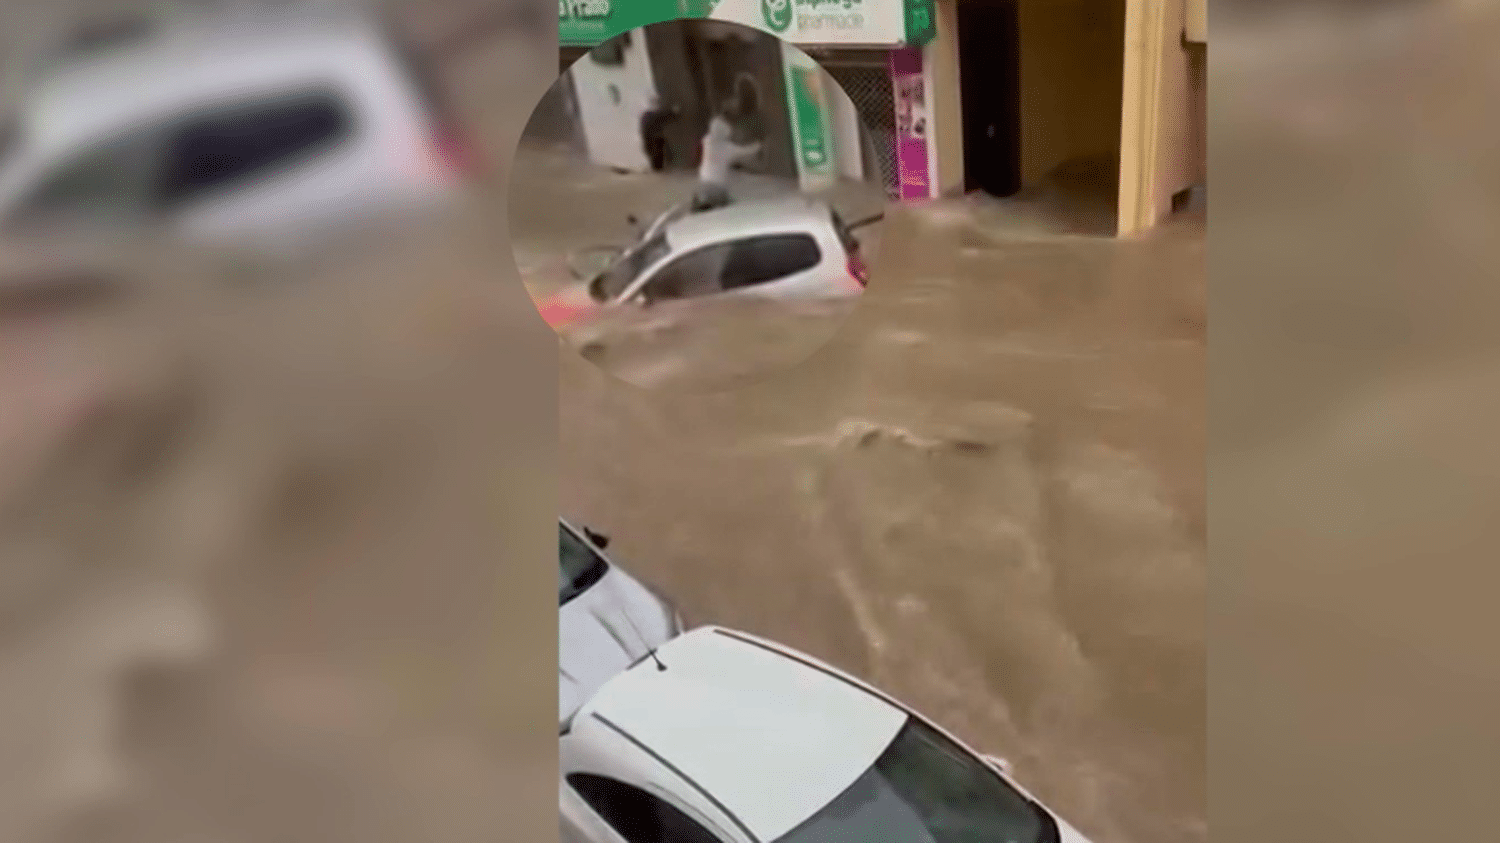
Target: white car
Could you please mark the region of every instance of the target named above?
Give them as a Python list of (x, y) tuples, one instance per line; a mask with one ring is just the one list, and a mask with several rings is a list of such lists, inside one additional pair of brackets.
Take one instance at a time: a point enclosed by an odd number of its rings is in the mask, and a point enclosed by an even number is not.
[(0, 137), (0, 230), (102, 229), (162, 226), (173, 235), (210, 238), (262, 233), (286, 238), (320, 226), (383, 214), (425, 210), (450, 198), (471, 165), (424, 70), (379, 20), (336, 7), (286, 7), (186, 18), (141, 18), (114, 31), (74, 43), (52, 57), (28, 87)]
[(1084, 843), (1085, 837), (1016, 785), (1003, 761), (979, 754), (900, 703), (832, 667), (790, 649), (744, 633), (710, 626), (687, 632), (599, 690), (560, 738), (562, 824), (573, 837), (598, 843)]
[(544, 318), (553, 328), (564, 328), (605, 310), (622, 306), (647, 306), (666, 301), (723, 296), (756, 296), (774, 298), (833, 298), (861, 293), (869, 279), (852, 226), (846, 224), (829, 204), (818, 200), (798, 196), (781, 199), (746, 199), (709, 211), (665, 215), (649, 228), (644, 238), (618, 255), (608, 267), (584, 284), (564, 290), (539, 305)]
[(559, 726), (565, 725), (598, 688), (683, 631), (683, 619), (672, 603), (615, 565), (602, 553), (608, 537), (585, 529), (580, 530), (559, 519)]

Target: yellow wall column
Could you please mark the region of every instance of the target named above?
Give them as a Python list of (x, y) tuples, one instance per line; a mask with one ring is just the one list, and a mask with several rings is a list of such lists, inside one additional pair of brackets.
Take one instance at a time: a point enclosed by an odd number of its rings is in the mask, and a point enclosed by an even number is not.
[(959, 62), (956, 0), (935, 0), (935, 38), (924, 47), (924, 70), (927, 80), (926, 94), (931, 112), (929, 149), (934, 197), (962, 193), (965, 182), (963, 155), (963, 126)]
[(1207, 120), (1201, 106), (1205, 81), (1201, 59), (1202, 46), (1190, 46), (1184, 42), (1188, 4), (1182, 0), (1128, 0), (1127, 8), (1121, 126), (1118, 234), (1125, 235), (1146, 231), (1171, 212), (1172, 195), (1203, 179), (1206, 158), (1203, 125)]

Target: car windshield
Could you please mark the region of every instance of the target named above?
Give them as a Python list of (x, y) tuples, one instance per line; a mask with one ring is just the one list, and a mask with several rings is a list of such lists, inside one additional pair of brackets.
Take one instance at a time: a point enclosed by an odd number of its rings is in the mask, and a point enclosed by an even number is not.
[(1002, 779), (988, 765), (915, 718), (910, 718), (872, 767), (828, 805), (775, 843), (866, 843), (877, 840), (910, 843), (1057, 843), (1059, 831), (1049, 814)]
[(565, 605), (603, 578), (608, 570), (608, 563), (587, 544), (566, 527), (559, 523), (559, 605)]
[(628, 252), (609, 268), (596, 277), (590, 285), (590, 291), (593, 298), (598, 301), (611, 301), (626, 290), (642, 273), (667, 255), (670, 250), (664, 235), (658, 234), (650, 240)]

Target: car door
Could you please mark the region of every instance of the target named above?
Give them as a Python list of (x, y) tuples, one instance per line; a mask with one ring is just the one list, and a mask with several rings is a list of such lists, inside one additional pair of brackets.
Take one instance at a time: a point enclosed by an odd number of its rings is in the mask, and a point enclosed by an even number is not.
[(805, 231), (793, 231), (742, 238), (733, 242), (722, 276), (721, 283), (725, 292), (734, 295), (750, 295), (770, 297), (796, 297), (819, 294), (828, 290), (830, 280), (824, 266), (828, 261), (825, 247), (812, 234)]

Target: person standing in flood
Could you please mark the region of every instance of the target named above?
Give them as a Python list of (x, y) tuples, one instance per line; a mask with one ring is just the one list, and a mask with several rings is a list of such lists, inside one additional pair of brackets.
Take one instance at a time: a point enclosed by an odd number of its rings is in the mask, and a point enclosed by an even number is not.
[(759, 141), (747, 144), (737, 143), (734, 139), (734, 127), (730, 119), (736, 110), (730, 107), (723, 107), (710, 121), (701, 143), (701, 155), (699, 171), (699, 184), (694, 199), (695, 209), (704, 210), (728, 204), (730, 199), (729, 186), (730, 172), (732, 167), (758, 155), (763, 147)]

